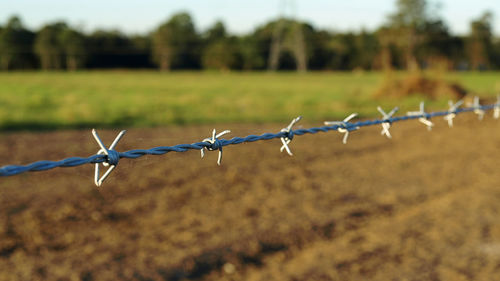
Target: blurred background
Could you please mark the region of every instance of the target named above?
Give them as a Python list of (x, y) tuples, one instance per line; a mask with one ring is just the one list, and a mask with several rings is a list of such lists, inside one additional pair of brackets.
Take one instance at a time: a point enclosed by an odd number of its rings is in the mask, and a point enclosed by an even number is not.
[(1, 70), (37, 69), (50, 70), (65, 70), (119, 68), (139, 69), (156, 68), (164, 71), (184, 69), (240, 70), (356, 70), (380, 70), (391, 67), (397, 69), (430, 68), (440, 64), (451, 70), (491, 70), (500, 68), (498, 32), (500, 24), (495, 21), (495, 13), (500, 10), (494, 1), (440, 1), (377, 1), (357, 0), (346, 3), (336, 3), (329, 1), (258, 1), (246, 3), (219, 0), (206, 3), (199, 1), (186, 1), (182, 3), (170, 3), (159, 1), (148, 1), (140, 3), (111, 1), (106, 2), (88, 1), (77, 7), (63, 1), (52, 0), (42, 3), (25, 0), (1, 4)]
[[(500, 12), (494, 1), (429, 1), (423, 0), (379, 1), (355, 0), (345, 4), (328, 1), (269, 1), (242, 3), (220, 0), (207, 3), (192, 1), (177, 3), (152, 1), (140, 3), (111, 1), (105, 3), (88, 1), (78, 6), (62, 1), (53, 0), (42, 3), (26, 0), (0, 4), (0, 105), (0, 129), (34, 129), (130, 126), (136, 127), (223, 122), (282, 122), (299, 113), (312, 121), (342, 117), (354, 107), (364, 118), (375, 115), (374, 102), (390, 107), (400, 103), (406, 109), (423, 99), (435, 106), (445, 106), (448, 99), (459, 99), (470, 93), (485, 97), (494, 96), (500, 91), (500, 85), (493, 71), (500, 68), (499, 24), (494, 15)], [(202, 107), (195, 101), (203, 99), (206, 106)]]

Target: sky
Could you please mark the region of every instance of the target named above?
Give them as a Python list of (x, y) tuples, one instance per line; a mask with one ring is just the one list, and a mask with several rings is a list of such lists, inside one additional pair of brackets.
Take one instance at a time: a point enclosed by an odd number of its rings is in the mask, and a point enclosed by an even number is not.
[[(284, 0), (254, 0), (250, 1), (228, 0), (90, 0), (81, 1), (61, 0), (0, 0), (0, 24), (5, 23), (10, 16), (14, 14), (19, 15), (27, 27), (36, 30), (44, 24), (59, 20), (63, 20), (73, 26), (78, 27), (88, 32), (98, 29), (117, 29), (129, 34), (144, 33), (151, 31), (173, 14), (180, 11), (186, 11), (191, 14), (198, 30), (202, 31), (206, 29), (219, 19), (223, 21), (230, 32), (240, 34), (250, 32), (257, 26), (277, 17), (280, 13), (280, 3)], [(388, 14), (394, 11), (395, 0), (295, 0), (295, 10), (288, 5), (285, 11), (285, 15), (293, 15), (297, 18), (312, 23), (314, 27), (337, 31), (357, 31), (362, 28), (373, 30), (382, 24)], [(494, 23), (494, 34), (500, 34), (500, 5), (499, 0), (440, 0), (440, 13), (455, 34), (466, 34), (471, 20), (478, 17), (487, 9), (493, 11), (496, 16)]]

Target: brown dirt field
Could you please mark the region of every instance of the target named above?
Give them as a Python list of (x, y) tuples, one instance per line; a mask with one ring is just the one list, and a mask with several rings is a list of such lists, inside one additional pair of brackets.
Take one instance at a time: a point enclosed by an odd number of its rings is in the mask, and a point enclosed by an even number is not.
[[(472, 114), (457, 116), (455, 128), (449, 129), (443, 120), (436, 120), (437, 125), (431, 133), (417, 121), (394, 123), (392, 141), (380, 136), (380, 127), (370, 127), (352, 133), (348, 145), (341, 145), (341, 135), (335, 132), (296, 137), (291, 144), (295, 157), (279, 153), (280, 141), (276, 140), (225, 147), (222, 167), (216, 165), (217, 152), (210, 152), (202, 161), (197, 151), (145, 157), (135, 160), (121, 160), (116, 170), (99, 190), (93, 184), (93, 166), (62, 168), (0, 179), (0, 280), (363, 280), (500, 280), (500, 176), (497, 172), (500, 152), (500, 122), (489, 117), (480, 123)], [(58, 160), (70, 156), (86, 156), (96, 153), (97, 147), (88, 130), (42, 133), (3, 133), (0, 139), (1, 165), (30, 162), (42, 159)], [(211, 134), (209, 126), (184, 128), (138, 129), (129, 131), (116, 149), (123, 150), (195, 142)], [(225, 126), (217, 129), (233, 128), (232, 135), (242, 136), (253, 133), (277, 132), (281, 125)], [(101, 136), (107, 144), (117, 132), (101, 131)]]

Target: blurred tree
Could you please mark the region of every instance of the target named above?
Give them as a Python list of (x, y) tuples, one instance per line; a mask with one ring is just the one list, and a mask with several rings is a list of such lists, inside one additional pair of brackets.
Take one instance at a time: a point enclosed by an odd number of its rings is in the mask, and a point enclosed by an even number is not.
[(63, 67), (64, 51), (64, 47), (61, 41), (61, 35), (68, 27), (65, 23), (61, 22), (45, 25), (38, 33), (36, 37), (34, 49), (41, 62), (42, 69), (48, 70), (49, 69), (60, 69)]
[(244, 70), (254, 70), (263, 69), (265, 66), (265, 61), (264, 55), (261, 54), (263, 50), (259, 48), (259, 40), (253, 34), (242, 36), (238, 38), (238, 52), (240, 59), (240, 68)]
[(460, 49), (463, 48), (463, 44), (456, 40), (458, 38), (453, 38), (450, 33), (447, 25), (440, 19), (433, 20), (428, 20), (424, 25), (422, 29), (422, 39), (421, 43), (416, 50), (416, 54), (424, 67), (439, 68), (443, 70), (451, 69), (454, 64), (453, 62), (456, 55), (460, 54)]
[(203, 68), (208, 69), (214, 69), (226, 71), (234, 68), (237, 61), (237, 55), (235, 45), (232, 41), (228, 40), (220, 40), (212, 43), (205, 47), (202, 57), (202, 64)]
[(151, 68), (156, 67), (151, 60), (152, 55), (151, 54), (152, 44), (150, 35), (136, 35), (129, 37), (131, 45), (133, 52), (128, 58), (130, 65), (129, 67), (140, 68)]
[(3, 31), (4, 30), (3, 26), (0, 25), (0, 71), (2, 68), (2, 61), (3, 63), (2, 54), (2, 43), (1, 43)]
[(0, 31), (0, 69), (7, 70), (17, 68), (30, 68), (35, 67), (36, 63), (32, 52), (32, 48), (34, 39), (34, 33), (25, 29), (19, 17), (14, 16), (9, 19), (7, 23)]
[(226, 28), (223, 22), (221, 21), (217, 21), (214, 25), (207, 30), (203, 36), (206, 43), (210, 43), (226, 39), (228, 35), (227, 34)]
[(490, 67), (490, 63), (489, 62), (492, 55), (493, 46), (492, 29), (493, 15), (491, 11), (486, 11), (477, 19), (471, 22), (470, 29), (470, 34), (468, 40), (467, 52), (470, 62), (472, 69), (484, 69)]
[(410, 70), (420, 69), (415, 52), (416, 50), (422, 42), (423, 31), (427, 23), (431, 20), (432, 16), (428, 8), (428, 4), (426, 0), (397, 0), (396, 5), (396, 11), (389, 16), (387, 25), (384, 27), (384, 41), (384, 48), (387, 48), (389, 44), (393, 43), (394, 44), (403, 50), (407, 69)]
[(312, 28), (312, 27), (305, 28), (304, 33), (305, 41), (308, 42), (308, 68), (315, 70), (323, 70), (331, 68), (330, 62), (332, 61), (335, 54), (332, 48), (330, 48), (331, 34), (326, 31), (317, 31)]
[[(266, 68), (268, 60), (269, 60), (270, 50), (269, 46), (271, 45), (274, 26), (277, 22), (270, 22), (256, 27), (254, 31), (249, 37), (245, 38), (245, 41), (251, 43), (252, 48), (253, 50), (246, 49), (244, 53), (244, 60), (246, 65), (252, 65), (253, 69), (262, 70)], [(251, 56), (247, 56), (246, 54), (251, 54)], [(251, 61), (248, 60), (251, 59)], [(280, 62), (283, 63), (283, 61)]]
[(167, 22), (166, 22), (159, 26), (153, 34), (152, 40), (153, 44), (152, 46), (153, 58), (161, 70), (168, 71), (173, 68), (199, 68), (199, 38), (190, 15), (184, 12), (173, 15)]
[(375, 69), (381, 69), (385, 71), (390, 71), (393, 67), (393, 59), (395, 56), (392, 51), (395, 46), (391, 29), (387, 26), (382, 26), (375, 33), (377, 38), (380, 45), (380, 49), (379, 54), (375, 57), (374, 66)]
[(90, 68), (138, 68), (152, 67), (150, 60), (150, 43), (149, 36), (134, 36), (130, 37), (116, 30), (98, 30), (88, 36), (87, 39), (87, 43), (89, 55), (87, 66)]
[(330, 63), (330, 67), (337, 70), (349, 70), (353, 68), (354, 64), (355, 57), (357, 53), (356, 44), (356, 35), (353, 33), (337, 33), (332, 35), (330, 42), (330, 47), (333, 51), (333, 55), (332, 59)]
[(235, 68), (238, 61), (237, 54), (237, 39), (232, 37), (228, 37), (224, 24), (218, 20), (213, 27), (209, 28), (203, 37), (204, 39), (204, 48), (202, 52), (202, 64), (203, 68), (210, 69), (224, 70), (225, 71)]
[(350, 67), (351, 69), (356, 68), (360, 68), (365, 70), (369, 70), (374, 67), (375, 59), (377, 55), (380, 51), (380, 47), (377, 36), (373, 33), (367, 32), (366, 30), (362, 30), (359, 34), (355, 35), (355, 48), (356, 50), (354, 54), (351, 54), (354, 56), (351, 62)]
[(143, 51), (147, 51), (151, 50), (151, 40), (150, 36), (144, 35), (135, 35), (130, 37), (131, 43), (134, 49)]
[(59, 35), (59, 39), (66, 59), (66, 66), (69, 71), (74, 71), (84, 66), (87, 54), (85, 43), (85, 36), (81, 33), (68, 27), (63, 29)]
[(492, 54), (491, 63), (492, 61), (492, 66), (496, 68), (494, 69), (499, 69), (500, 67), (500, 38), (495, 38), (493, 44), (492, 51), (493, 49), (491, 56)]

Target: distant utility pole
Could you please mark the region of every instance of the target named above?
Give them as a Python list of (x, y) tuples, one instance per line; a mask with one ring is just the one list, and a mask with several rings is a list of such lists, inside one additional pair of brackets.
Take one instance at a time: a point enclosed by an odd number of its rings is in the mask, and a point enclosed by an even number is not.
[[(296, 63), (297, 71), (302, 72), (307, 71), (307, 60), (304, 39), (301, 25), (296, 18), (296, 6), (294, 0), (280, 0), (280, 6), (279, 17), (274, 30), (270, 50), (270, 54), (268, 64), (268, 71), (277, 71), (279, 64), (279, 60), (281, 53), (284, 49), (289, 49), (293, 54)], [(286, 20), (287, 11), (290, 11), (290, 20)], [(287, 24), (292, 26), (286, 26)]]

